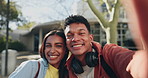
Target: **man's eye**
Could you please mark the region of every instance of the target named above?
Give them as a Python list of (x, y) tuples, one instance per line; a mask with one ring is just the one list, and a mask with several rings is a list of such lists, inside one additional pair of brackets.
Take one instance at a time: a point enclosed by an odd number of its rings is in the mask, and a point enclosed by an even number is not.
[(86, 33), (79, 33), (79, 35), (84, 35)]

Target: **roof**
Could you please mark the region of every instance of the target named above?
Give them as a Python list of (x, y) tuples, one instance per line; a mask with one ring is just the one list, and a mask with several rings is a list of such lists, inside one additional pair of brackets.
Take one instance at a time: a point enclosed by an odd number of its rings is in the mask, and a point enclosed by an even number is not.
[(48, 22), (36, 25), (31, 28), (30, 28), (29, 32), (28, 32), (23, 35), (29, 35), (27, 34), (33, 33), (34, 34), (39, 33), (40, 28), (41, 29), (45, 32), (51, 31), (51, 30), (55, 29), (59, 29), (63, 28), (62, 25), (62, 21), (50, 21), (52, 22)]

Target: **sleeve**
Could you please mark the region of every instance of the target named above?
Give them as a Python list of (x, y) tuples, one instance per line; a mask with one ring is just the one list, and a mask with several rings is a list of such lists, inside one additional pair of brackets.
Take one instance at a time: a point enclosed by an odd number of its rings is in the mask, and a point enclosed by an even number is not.
[(132, 59), (134, 54), (135, 54), (135, 52), (128, 49), (122, 47), (115, 44), (106, 44), (103, 49), (102, 54), (105, 60), (109, 65), (110, 67), (111, 65), (111, 67), (118, 77), (123, 78), (131, 78), (131, 77), (130, 73), (126, 71), (127, 66)]
[[(36, 72), (35, 71), (37, 71), (37, 63), (35, 67), (35, 63), (33, 61), (26, 61), (22, 63), (15, 70), (14, 72), (11, 73), (8, 78), (33, 78)], [(36, 67), (36, 68), (35, 68)]]

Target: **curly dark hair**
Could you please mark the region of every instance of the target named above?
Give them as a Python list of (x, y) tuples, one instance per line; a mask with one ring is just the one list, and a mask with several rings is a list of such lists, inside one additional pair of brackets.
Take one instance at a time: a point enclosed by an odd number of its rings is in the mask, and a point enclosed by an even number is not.
[(64, 29), (69, 25), (73, 23), (80, 23), (84, 24), (89, 32), (90, 32), (90, 25), (86, 18), (85, 18), (81, 15), (72, 15), (70, 16), (65, 19), (65, 22), (64, 27), (65, 25)]

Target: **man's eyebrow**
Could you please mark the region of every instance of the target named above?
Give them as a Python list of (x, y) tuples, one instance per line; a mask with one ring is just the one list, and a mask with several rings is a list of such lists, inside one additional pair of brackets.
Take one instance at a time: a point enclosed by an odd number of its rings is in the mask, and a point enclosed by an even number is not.
[(84, 29), (79, 29), (79, 31), (87, 31)]
[[(87, 31), (84, 29), (79, 29), (78, 31), (80, 32), (81, 31)], [(72, 32), (70, 31), (68, 31), (67, 34)]]

